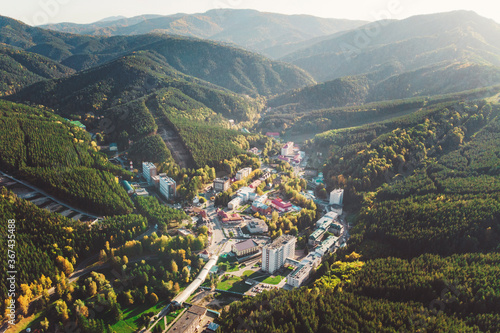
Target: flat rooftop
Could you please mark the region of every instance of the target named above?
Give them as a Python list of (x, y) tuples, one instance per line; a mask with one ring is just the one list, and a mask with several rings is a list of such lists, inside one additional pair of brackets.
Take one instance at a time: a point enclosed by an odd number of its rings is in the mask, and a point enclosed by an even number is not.
[(273, 241), (273, 243), (266, 245), (266, 248), (271, 249), (275, 249), (280, 247), (284, 245), (294, 239), (296, 238), (290, 235), (283, 235)]
[(168, 331), (168, 332), (172, 332), (179, 333), (184, 332), (190, 327), (196, 323), (196, 321), (200, 320), (206, 313), (207, 309), (196, 305), (193, 305), (185, 311), (182, 315)]

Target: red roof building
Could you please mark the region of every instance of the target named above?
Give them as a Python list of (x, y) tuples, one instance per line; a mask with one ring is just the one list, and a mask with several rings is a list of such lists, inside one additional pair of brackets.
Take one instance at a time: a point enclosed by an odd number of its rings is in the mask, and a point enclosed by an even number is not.
[(277, 199), (272, 200), (271, 205), (277, 210), (281, 212), (285, 212), (291, 209), (292, 208), (292, 204), (289, 202), (284, 202), (281, 198), (277, 198)]
[(240, 215), (236, 213), (230, 214), (227, 213), (222, 210), (221, 209), (218, 213), (218, 215), (223, 223), (232, 223), (239, 222), (243, 221), (243, 219)]

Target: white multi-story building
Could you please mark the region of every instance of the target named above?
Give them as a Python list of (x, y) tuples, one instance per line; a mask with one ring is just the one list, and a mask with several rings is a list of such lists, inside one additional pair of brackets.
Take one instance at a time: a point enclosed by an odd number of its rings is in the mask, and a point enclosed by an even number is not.
[(247, 167), (240, 170), (236, 173), (236, 180), (241, 180), (249, 176), (252, 171), (252, 169), (251, 167)]
[(155, 165), (151, 162), (144, 162), (142, 163), (143, 171), (143, 175), (144, 177), (151, 186), (152, 183), (152, 177), (157, 176), (157, 170)]
[(287, 276), (287, 284), (288, 284), (296, 288), (301, 286), (311, 275), (314, 271), (321, 263), (321, 256), (315, 252), (311, 252), (303, 259), (297, 264), (292, 265), (296, 267), (292, 273)]
[(309, 277), (313, 268), (311, 265), (304, 265), (300, 264), (294, 271), (287, 276), (287, 283), (292, 286), (296, 288), (300, 287), (305, 280)]
[(333, 205), (342, 205), (343, 203), (344, 189), (334, 189), (330, 194), (330, 204)]
[(229, 201), (227, 208), (228, 206), (228, 209), (233, 210), (237, 209), (241, 205), (242, 201), (242, 199), (241, 197), (237, 197)]
[(283, 235), (278, 238), (272, 243), (265, 246), (262, 251), (262, 269), (267, 272), (273, 274), (284, 265), (286, 258), (294, 258), (295, 250), (296, 238), (292, 236), (288, 235)]
[(167, 176), (161, 175), (160, 178), (159, 186), (160, 188), (160, 192), (167, 200), (172, 199), (176, 196), (176, 181), (171, 178)]
[(332, 236), (330, 236), (319, 245), (315, 250), (316, 253), (321, 256), (324, 256), (325, 254), (330, 252), (335, 248), (338, 237)]
[(246, 187), (242, 187), (236, 192), (236, 196), (241, 198), (242, 199), (242, 203), (245, 203), (251, 200), (255, 199), (256, 195), (257, 196), (255, 192), (255, 188)]
[(283, 145), (281, 151), (281, 155), (286, 156), (293, 155), (294, 151), (294, 143), (290, 141)]
[(336, 220), (339, 214), (336, 213), (336, 212), (330, 211), (332, 212), (329, 212), (319, 219), (316, 223), (316, 228), (317, 228), (321, 227), (324, 223)]

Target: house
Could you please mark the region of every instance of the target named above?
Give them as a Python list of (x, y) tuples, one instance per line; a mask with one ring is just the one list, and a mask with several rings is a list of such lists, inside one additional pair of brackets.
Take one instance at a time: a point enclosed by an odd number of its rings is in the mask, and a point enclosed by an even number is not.
[(209, 252), (206, 250), (204, 250), (198, 254), (198, 256), (205, 260), (209, 260), (210, 256)]
[(178, 228), (180, 229), (177, 229), (177, 234), (181, 236), (187, 236), (192, 234), (192, 232), (188, 230), (182, 228)]
[(300, 264), (296, 267), (294, 271), (287, 276), (287, 284), (288, 284), (296, 288), (300, 287), (306, 279), (310, 276), (313, 269), (313, 265), (306, 265)]
[(256, 188), (257, 190), (258, 185), (259, 187), (262, 182), (259, 178), (258, 180), (253, 181), (249, 186), (251, 188), (255, 190)]
[(235, 223), (243, 221), (243, 219), (240, 215), (236, 213), (232, 214), (229, 214), (225, 212), (222, 210), (220, 210), (217, 214), (223, 223)]
[(185, 311), (182, 315), (168, 331), (168, 332), (173, 333), (191, 333), (198, 332), (199, 327), (205, 315), (206, 315), (207, 309), (203, 307), (193, 305)]
[(158, 176), (152, 176), (151, 179), (151, 183), (157, 188), (159, 188), (160, 184), (160, 176), (156, 175)]
[(118, 151), (118, 148), (117, 143), (110, 143), (109, 147), (109, 151)]
[(259, 180), (264, 181), (271, 177), (271, 173), (269, 172), (267, 172), (263, 174), (262, 175), (259, 179)]
[(255, 188), (247, 187), (242, 187), (236, 192), (236, 196), (241, 198), (241, 203), (245, 203), (248, 201), (253, 200), (256, 196), (255, 192)]
[(266, 215), (270, 214), (272, 210), (270, 206), (269, 206), (264, 203), (258, 201), (254, 201), (251, 207), (252, 211), (257, 212), (262, 215)]
[(292, 162), (296, 164), (300, 164), (301, 160), (302, 162), (302, 156), (301, 158), (300, 154), (296, 154), (293, 159)]
[(242, 169), (237, 172), (235, 177), (237, 181), (240, 180), (244, 179), (249, 176), (252, 171), (252, 169), (251, 167), (247, 167)]
[(268, 228), (267, 224), (263, 221), (259, 219), (254, 219), (247, 224), (247, 228), (251, 234), (264, 233), (268, 232)]
[(258, 148), (254, 147), (250, 149), (247, 151), (256, 155), (258, 155), (259, 151)]
[(320, 228), (325, 222), (334, 221), (336, 218), (337, 220), (338, 214), (335, 212), (329, 212), (322, 217), (316, 222), (316, 228)]
[(266, 135), (267, 136), (272, 138), (279, 139), (280, 135), (278, 132), (267, 132)]
[(287, 284), (288, 284), (296, 288), (301, 286), (312, 274), (316, 268), (320, 265), (321, 261), (321, 256), (315, 252), (311, 252), (303, 259), (300, 262), (296, 267), (294, 271), (287, 276)]
[(225, 179), (217, 178), (214, 181), (213, 185), (214, 187), (214, 191), (218, 192), (222, 192), (227, 190), (229, 188), (230, 184), (230, 183), (229, 179)]
[(292, 204), (289, 202), (284, 202), (281, 198), (277, 198), (273, 200), (272, 199), (271, 206), (280, 212), (285, 212), (289, 211), (292, 207)]
[(249, 239), (248, 240), (242, 241), (232, 245), (232, 252), (236, 254), (237, 257), (242, 257), (259, 251), (259, 244), (254, 241), (255, 240)]
[(335, 247), (338, 238), (334, 236), (330, 236), (319, 245), (315, 250), (316, 254), (317, 252), (320, 256), (324, 256), (327, 253), (331, 252)]
[(192, 210), (194, 214), (198, 214), (199, 215), (204, 219), (208, 218), (207, 217), (207, 214), (205, 210), (197, 207), (193, 207)]
[(290, 162), (291, 160), (291, 159), (283, 155), (279, 155), (278, 158), (280, 160), (286, 162)]
[(293, 155), (294, 151), (294, 143), (290, 141), (283, 145), (281, 149), (281, 155), (286, 156)]
[(143, 188), (137, 188), (135, 191), (135, 195), (140, 196), (149, 196), (149, 193)]
[(342, 233), (343, 227), (341, 224), (337, 223), (332, 223), (329, 228), (328, 231), (332, 233), (337, 236), (338, 236)]

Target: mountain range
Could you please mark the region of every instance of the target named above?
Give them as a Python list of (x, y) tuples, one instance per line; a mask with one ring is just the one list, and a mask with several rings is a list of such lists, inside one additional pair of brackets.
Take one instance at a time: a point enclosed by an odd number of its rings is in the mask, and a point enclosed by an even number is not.
[(435, 64), (448, 65), (455, 62), (500, 66), (500, 26), (494, 21), (480, 16), (473, 12), (465, 11), (455, 11), (453, 12), (415, 16), (403, 20), (381, 21), (370, 23), (362, 27), (336, 35), (283, 57), (282, 60), (292, 63), (308, 71), (317, 81), (326, 81), (345, 76), (373, 73), (378, 73), (377, 79), (382, 80), (392, 75), (415, 70)]
[(318, 37), (324, 36), (358, 27), (366, 23), (366, 21), (323, 18), (305, 15), (287, 15), (249, 10), (223, 9), (216, 9), (198, 14), (178, 14), (166, 16), (152, 15), (143, 15), (130, 18), (123, 18), (115, 20), (108, 20), (87, 24), (60, 23), (41, 26), (41, 28), (72, 33), (101, 36), (134, 35), (152, 33), (161, 33), (195, 37), (234, 44), (252, 51), (256, 51), (272, 58), (277, 58), (295, 50), (300, 46), (299, 42), (303, 42)]

